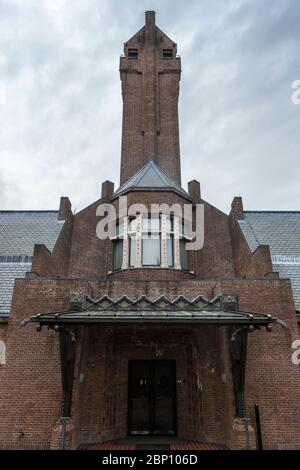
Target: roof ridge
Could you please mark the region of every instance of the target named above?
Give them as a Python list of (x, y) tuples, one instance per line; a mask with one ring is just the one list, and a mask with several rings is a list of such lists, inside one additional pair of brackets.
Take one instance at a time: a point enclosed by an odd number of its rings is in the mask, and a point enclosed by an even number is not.
[(158, 168), (162, 174), (163, 173), (164, 177), (165, 175), (166, 181), (164, 181), (167, 185), (169, 179), (170, 181), (181, 189), (183, 189), (180, 185), (167, 174), (160, 166), (153, 161), (150, 162), (153, 163), (153, 167), (157, 173), (160, 178), (161, 176), (157, 171)]
[[(174, 180), (167, 175), (162, 168), (153, 161), (151, 160), (149, 163), (149, 169), (152, 168), (156, 172), (157, 176), (161, 179), (163, 183), (168, 184), (168, 179), (172, 181), (175, 184), (177, 184)], [(162, 177), (163, 175), (164, 179)], [(162, 172), (162, 176), (161, 174)]]
[[(115, 194), (122, 190), (122, 188), (128, 185), (134, 178), (138, 177), (139, 173), (140, 175), (144, 169), (148, 164), (148, 163), (141, 168), (126, 181), (121, 185), (119, 187), (115, 192)], [(138, 181), (140, 181), (139, 179)]]

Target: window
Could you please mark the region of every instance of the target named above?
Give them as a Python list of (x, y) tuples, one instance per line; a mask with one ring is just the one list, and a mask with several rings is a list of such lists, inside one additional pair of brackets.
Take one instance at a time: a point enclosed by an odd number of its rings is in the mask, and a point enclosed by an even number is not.
[(121, 269), (122, 267), (123, 255), (123, 238), (124, 226), (123, 221), (117, 221), (115, 228), (115, 237), (113, 241), (113, 270), (116, 271)]
[(129, 48), (128, 51), (128, 58), (133, 59), (137, 59), (138, 57), (138, 49)]
[(174, 224), (173, 217), (167, 216), (166, 219), (166, 234), (167, 254), (167, 261), (168, 267), (173, 267), (174, 265), (174, 237), (173, 228)]
[(142, 243), (142, 266), (160, 266), (160, 234), (143, 234)]
[(188, 270), (188, 251), (186, 250), (186, 246), (187, 238), (186, 238), (190, 228), (189, 226), (189, 222), (186, 220), (182, 219), (180, 222), (179, 227), (179, 239), (180, 261), (181, 269), (184, 270)]
[(160, 230), (160, 216), (153, 216), (151, 217), (143, 217), (142, 222), (142, 266), (159, 266), (161, 263), (161, 258), (160, 247), (161, 243)]
[(136, 263), (136, 218), (133, 218), (129, 220), (129, 228), (128, 226), (129, 232), (129, 265), (130, 267), (134, 267)]
[(113, 271), (120, 270), (122, 266), (123, 250), (123, 239), (117, 239), (113, 241)]
[(149, 231), (151, 232), (160, 230), (160, 217), (158, 216), (153, 216), (151, 217), (143, 217), (142, 224), (143, 231)]
[(130, 267), (134, 267), (136, 263), (136, 236), (134, 235), (130, 235), (129, 238), (129, 265)]
[(118, 236), (122, 236), (124, 231), (124, 222), (122, 221), (118, 221), (116, 224), (115, 235)]
[(172, 49), (163, 49), (163, 58), (165, 58), (169, 59), (173, 57), (173, 53)]
[(180, 259), (181, 269), (184, 270), (188, 270), (188, 253), (186, 249), (186, 242), (183, 238), (179, 240), (180, 246)]
[(168, 267), (173, 267), (174, 265), (174, 239), (173, 235), (167, 235), (167, 259)]
[(185, 270), (189, 270), (188, 259), (188, 252), (186, 249), (186, 244), (189, 240), (188, 231), (188, 225), (181, 219), (176, 220), (174, 215), (142, 215), (140, 221), (138, 217), (133, 217), (128, 220), (128, 230), (124, 231), (124, 224), (122, 220), (118, 221), (112, 238), (113, 248), (113, 271), (127, 268), (144, 267), (155, 267), (172, 268)]
[(167, 216), (166, 221), (166, 231), (168, 232), (172, 232), (173, 230), (173, 218), (169, 216)]

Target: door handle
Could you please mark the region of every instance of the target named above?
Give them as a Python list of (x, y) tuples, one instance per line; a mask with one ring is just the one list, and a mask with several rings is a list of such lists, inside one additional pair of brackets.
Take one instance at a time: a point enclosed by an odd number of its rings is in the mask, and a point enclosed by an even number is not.
[(141, 387), (146, 386), (147, 384), (147, 379), (144, 377), (139, 377), (138, 380), (138, 386)]

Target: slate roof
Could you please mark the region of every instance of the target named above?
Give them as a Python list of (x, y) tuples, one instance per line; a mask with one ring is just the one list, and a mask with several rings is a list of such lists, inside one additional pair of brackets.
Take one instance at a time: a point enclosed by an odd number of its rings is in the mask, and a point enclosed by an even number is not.
[(13, 292), (15, 278), (24, 278), (26, 273), (31, 270), (31, 263), (9, 263), (1, 262), (0, 265), (0, 316), (9, 315), (11, 303)]
[(152, 161), (150, 161), (127, 181), (114, 193), (114, 197), (118, 196), (132, 189), (138, 190), (145, 189), (151, 189), (153, 188), (157, 190), (162, 189), (169, 189), (173, 190), (186, 197), (190, 199), (190, 197), (187, 192), (182, 189), (181, 186), (168, 176), (157, 164)]
[(293, 290), (296, 309), (300, 311), (300, 212), (244, 211), (244, 218), (240, 218), (239, 224), (250, 248), (253, 253), (259, 245), (266, 244), (270, 246), (270, 250), (273, 266), (273, 270), (279, 272), (280, 277), (285, 278), (290, 278)]
[(26, 272), (31, 270), (31, 263), (34, 246), (34, 244), (45, 244), (50, 251), (52, 251), (60, 232), (64, 222), (63, 220), (58, 220), (58, 211), (0, 211), (0, 315), (5, 315), (9, 314), (15, 278), (21, 278), (25, 277)]

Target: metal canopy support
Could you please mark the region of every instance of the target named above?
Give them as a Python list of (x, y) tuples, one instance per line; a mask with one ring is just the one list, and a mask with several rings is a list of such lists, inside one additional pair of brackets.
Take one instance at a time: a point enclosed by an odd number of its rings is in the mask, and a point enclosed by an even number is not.
[(72, 396), (75, 359), (76, 340), (74, 327), (68, 325), (68, 327), (59, 327), (59, 336), (60, 348), (61, 366), (62, 388), (61, 417), (61, 421), (62, 427), (60, 448), (64, 450), (65, 438), (66, 424), (71, 415)]
[(247, 349), (247, 345), (248, 327), (244, 327), (234, 331), (231, 327), (230, 332), (230, 349), (232, 365), (232, 371), (233, 381), (235, 400), (236, 416), (239, 418), (246, 418), (245, 407), (245, 396), (244, 392), (245, 388), (245, 373), (246, 365)]

